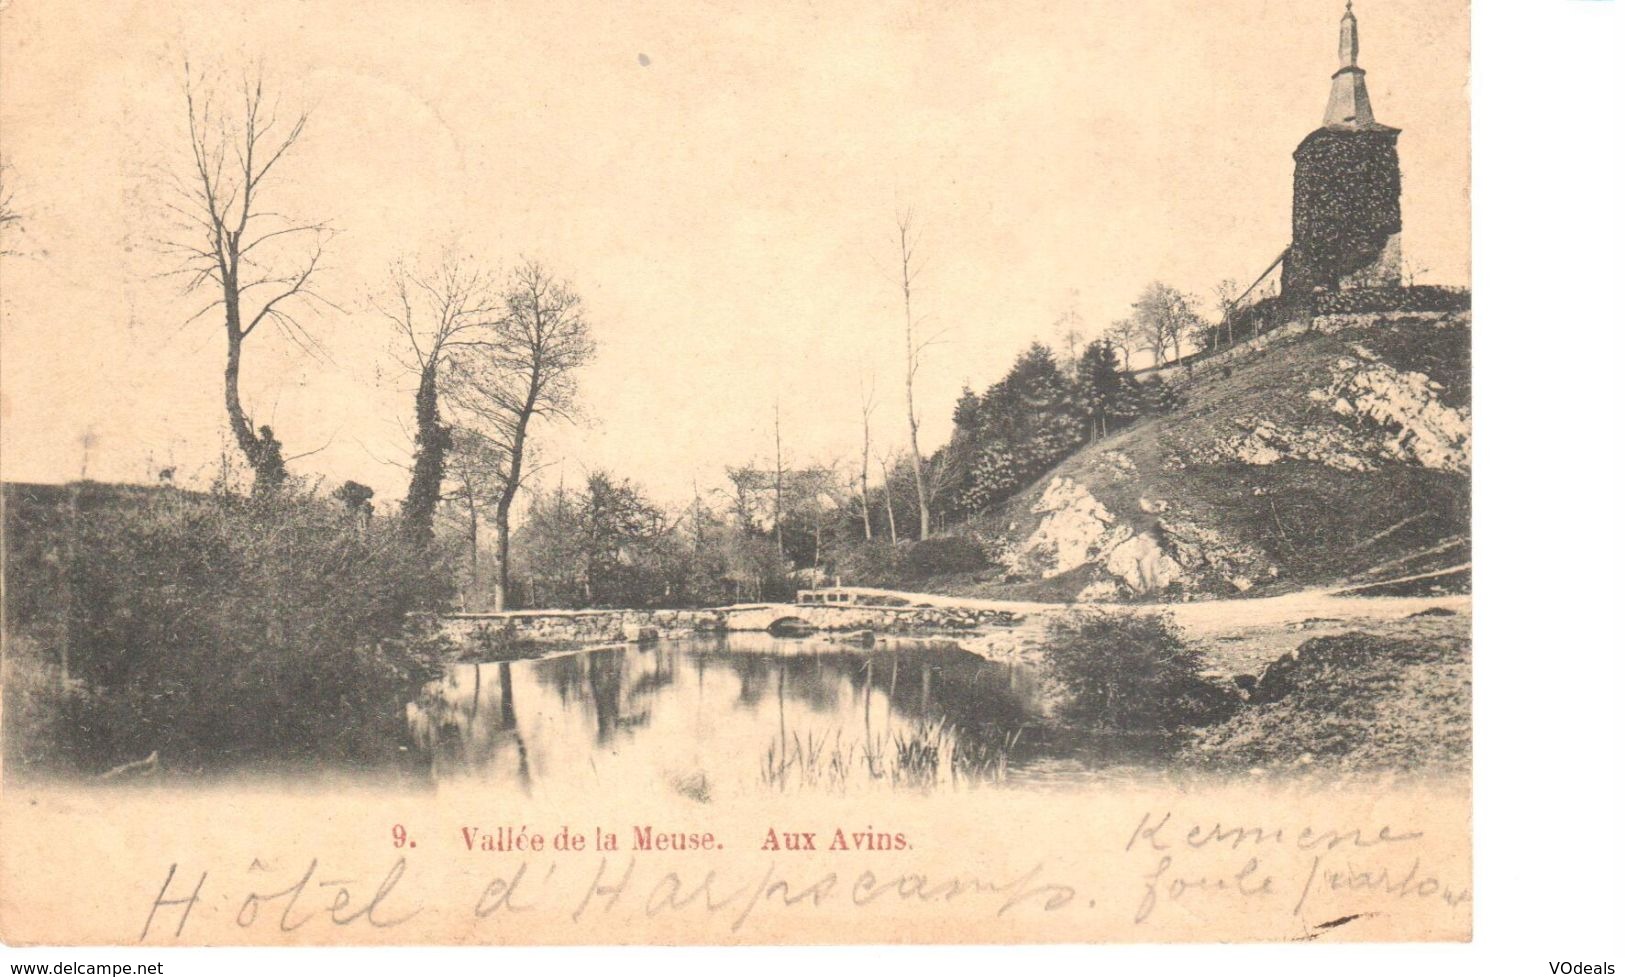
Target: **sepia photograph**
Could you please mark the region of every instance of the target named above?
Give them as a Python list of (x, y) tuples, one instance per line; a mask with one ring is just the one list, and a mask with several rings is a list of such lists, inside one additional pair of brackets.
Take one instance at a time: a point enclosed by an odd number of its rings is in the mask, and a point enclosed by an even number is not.
[(1460, 0), (744, 4), (14, 2), (0, 5), (0, 478), (3, 482), (0, 936), (10, 946), (1448, 942), (1474, 938), (1473, 280), (1469, 4)]

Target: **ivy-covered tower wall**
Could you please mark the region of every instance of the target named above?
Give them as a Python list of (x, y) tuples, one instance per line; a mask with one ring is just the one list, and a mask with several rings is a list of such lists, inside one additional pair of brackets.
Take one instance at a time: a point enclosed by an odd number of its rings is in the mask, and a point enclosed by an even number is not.
[(1358, 65), (1359, 44), (1358, 27), (1350, 1), (1342, 18), (1339, 40), (1339, 69), (1335, 72), (1322, 126), (1304, 138), (1294, 153), (1295, 166), (1291, 244), (1282, 273), (1282, 293), (1288, 298), (1305, 296), (1317, 290), (1338, 290), (1400, 284), (1401, 181), (1397, 149), (1399, 130), (1376, 122), (1365, 82), (1366, 71)]
[(1291, 247), (1283, 274), (1283, 291), (1290, 296), (1320, 289), (1340, 289), (1399, 284), (1399, 250), (1401, 181), (1397, 149), (1398, 130), (1382, 127), (1361, 130), (1324, 127), (1309, 135), (1296, 149)]

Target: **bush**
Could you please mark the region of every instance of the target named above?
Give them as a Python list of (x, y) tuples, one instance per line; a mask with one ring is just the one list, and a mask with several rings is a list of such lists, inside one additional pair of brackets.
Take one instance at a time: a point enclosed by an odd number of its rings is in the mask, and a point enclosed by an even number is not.
[[(36, 510), (23, 540), (14, 538), (12, 516), (20, 498), (8, 497), (8, 627), (28, 635), (36, 669), (54, 678), (26, 686), (28, 698), (56, 695), (58, 702), (27, 704), (20, 716), (53, 717), (55, 756), (29, 756), (34, 765), (68, 764), (90, 771), (157, 752), (168, 767), (199, 768), (266, 756), (292, 760), (393, 750), (383, 739), (438, 660), (437, 650), (407, 634), (410, 612), (438, 605), (449, 593), (436, 556), (409, 545), (395, 520), (370, 518), (332, 498), (292, 491), (255, 498), (127, 489), (113, 496), (71, 486), (21, 503)], [(43, 737), (17, 728), (7, 708), (7, 743), (39, 743)], [(26, 606), (11, 606), (11, 590), (20, 583), (29, 591)]]
[(981, 544), (969, 537), (941, 536), (918, 542), (905, 542), (895, 545), (880, 540), (844, 542), (831, 550), (830, 573), (845, 585), (885, 588), (902, 588), (936, 576), (980, 571), (991, 565), (987, 554)]
[(831, 573), (845, 585), (885, 588), (896, 588), (902, 583), (902, 548), (879, 540), (857, 540), (838, 544), (832, 548)]
[(983, 547), (973, 539), (960, 536), (940, 536), (926, 539), (909, 546), (903, 555), (902, 573), (905, 578), (919, 580), (934, 576), (961, 573), (972, 573), (989, 567), (989, 559)]
[(1093, 611), (1075, 612), (1051, 621), (1042, 651), (1048, 679), (1063, 696), (1062, 715), (1069, 720), (1099, 728), (1124, 731), (1171, 732), (1183, 726), (1201, 726), (1224, 720), (1240, 705), (1235, 693), (1201, 675), (1203, 656), (1188, 646), (1167, 616)]
[(1183, 405), (1183, 399), (1179, 392), (1159, 376), (1154, 375), (1145, 382), (1142, 389), (1143, 404), (1152, 412), (1164, 414), (1174, 412)]

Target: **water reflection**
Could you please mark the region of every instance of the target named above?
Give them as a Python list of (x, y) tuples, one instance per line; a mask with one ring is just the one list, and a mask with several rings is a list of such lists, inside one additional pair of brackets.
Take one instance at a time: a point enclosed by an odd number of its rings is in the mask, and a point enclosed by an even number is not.
[(722, 794), (806, 787), (916, 786), (971, 777), (1016, 782), (1032, 772), (1045, 782), (1061, 771), (1099, 766), (1098, 758), (1059, 755), (1042, 733), (1046, 704), (1039, 678), (1030, 668), (992, 663), (950, 645), (905, 641), (867, 650), (822, 639), (778, 639), (756, 634), (733, 634), (566, 654), (538, 660), (453, 666), (408, 711), (413, 737), (427, 756), (433, 779), (442, 786), (472, 780), (542, 795), (599, 786), (674, 791), (703, 800)]

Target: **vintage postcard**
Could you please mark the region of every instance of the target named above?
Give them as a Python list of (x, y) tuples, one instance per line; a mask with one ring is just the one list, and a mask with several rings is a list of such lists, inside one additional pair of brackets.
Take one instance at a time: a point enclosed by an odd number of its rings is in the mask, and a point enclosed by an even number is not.
[(1466, 0), (683, 2), (10, 2), (0, 7), (4, 577), (0, 936), (8, 945), (719, 944), (1468, 941), (1473, 937), (1469, 32)]

